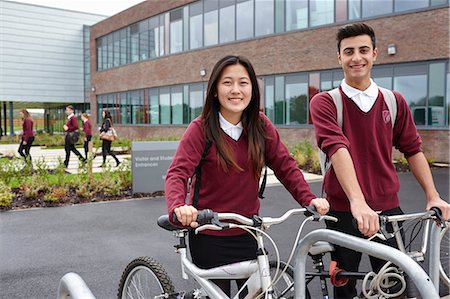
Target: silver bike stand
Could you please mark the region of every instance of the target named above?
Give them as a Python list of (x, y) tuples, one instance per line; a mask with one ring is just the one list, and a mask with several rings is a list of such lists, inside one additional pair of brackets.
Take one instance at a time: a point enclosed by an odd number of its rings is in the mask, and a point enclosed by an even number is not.
[(61, 278), (58, 289), (58, 299), (95, 299), (95, 297), (90, 290), (82, 278), (76, 273), (71, 272), (66, 274)]

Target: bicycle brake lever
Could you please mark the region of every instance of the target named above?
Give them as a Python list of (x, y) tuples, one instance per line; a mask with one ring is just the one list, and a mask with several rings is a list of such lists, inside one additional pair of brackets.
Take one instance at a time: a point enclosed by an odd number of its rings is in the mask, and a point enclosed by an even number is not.
[(442, 215), (442, 211), (437, 207), (432, 207), (430, 210), (434, 212), (435, 220), (435, 221), (439, 227), (444, 228), (446, 226), (446, 222)]
[(304, 214), (307, 217), (313, 216), (312, 220), (315, 221), (320, 221), (321, 215), (317, 212), (315, 207), (313, 206), (306, 206), (305, 208), (306, 210)]
[(390, 233), (388, 232), (386, 227), (387, 223), (387, 219), (386, 217), (381, 215), (380, 217), (379, 215), (380, 223), (380, 231), (381, 233), (385, 239), (386, 240), (394, 237), (395, 235), (392, 233)]
[(323, 215), (322, 217), (321, 215), (319, 221), (323, 219), (325, 220), (329, 220), (334, 222), (338, 222), (338, 219), (335, 217), (327, 215)]
[(221, 225), (223, 226), (219, 226), (212, 224), (206, 224), (201, 226), (200, 226), (195, 229), (195, 234), (197, 234), (202, 231), (205, 230), (212, 230), (219, 231), (228, 228), (228, 227)]

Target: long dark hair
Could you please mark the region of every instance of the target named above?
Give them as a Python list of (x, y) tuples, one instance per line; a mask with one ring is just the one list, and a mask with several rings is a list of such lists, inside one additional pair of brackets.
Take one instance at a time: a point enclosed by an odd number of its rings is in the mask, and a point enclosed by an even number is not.
[(226, 172), (230, 167), (242, 172), (242, 168), (237, 163), (235, 159), (231, 148), (227, 142), (223, 131), (220, 126), (219, 119), (220, 103), (217, 96), (217, 86), (223, 71), (227, 66), (240, 64), (247, 70), (252, 86), (252, 96), (249, 104), (243, 112), (241, 119), (243, 127), (243, 134), (247, 136), (248, 140), (248, 157), (252, 161), (255, 178), (259, 179), (264, 162), (264, 153), (265, 135), (263, 125), (259, 117), (260, 107), (260, 93), (256, 75), (253, 67), (248, 59), (242, 56), (234, 56), (230, 55), (223, 58), (216, 63), (212, 71), (208, 84), (205, 104), (201, 116), (202, 122), (204, 127), (205, 137), (207, 141), (213, 142), (217, 147), (219, 163)]
[(110, 123), (110, 126), (112, 126), (112, 117), (110, 111), (106, 110), (104, 110), (102, 111), (106, 114), (105, 115), (103, 119), (103, 124), (105, 124), (107, 119), (109, 119)]

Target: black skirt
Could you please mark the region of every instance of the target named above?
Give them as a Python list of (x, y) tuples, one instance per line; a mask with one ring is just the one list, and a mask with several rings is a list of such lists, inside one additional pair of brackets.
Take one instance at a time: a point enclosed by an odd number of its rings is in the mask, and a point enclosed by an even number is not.
[(249, 233), (233, 236), (215, 236), (200, 234), (196, 235), (193, 231), (189, 235), (189, 247), (193, 263), (200, 268), (207, 269), (225, 265), (232, 263), (256, 259), (257, 245), (256, 241)]

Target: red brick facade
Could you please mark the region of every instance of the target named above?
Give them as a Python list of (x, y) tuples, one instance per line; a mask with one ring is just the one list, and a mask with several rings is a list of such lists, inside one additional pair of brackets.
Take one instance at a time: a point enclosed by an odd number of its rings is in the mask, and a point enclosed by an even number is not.
[[(295, 32), (291, 32), (243, 41), (165, 56), (157, 59), (144, 61), (96, 73), (96, 51), (95, 40), (99, 37), (128, 25), (191, 2), (187, 0), (150, 0), (142, 3), (103, 21), (91, 27), (91, 83), (95, 90), (91, 96), (91, 109), (94, 121), (97, 119), (96, 110), (96, 94), (101, 94), (169, 85), (198, 82), (208, 79), (211, 69), (218, 59), (228, 54), (246, 55), (252, 62), (258, 75), (267, 75), (335, 69), (340, 67), (337, 61), (336, 52), (335, 32), (339, 26), (332, 26)], [(372, 26), (377, 34), (377, 46), (380, 52), (376, 64), (385, 64), (442, 59), (449, 59), (449, 8), (446, 7), (369, 20), (365, 22)], [(449, 162), (449, 134), (448, 130), (422, 130), (421, 134), (424, 140), (424, 148), (427, 155), (437, 161)], [(181, 135), (186, 126), (124, 126), (118, 128), (119, 133), (132, 137)], [(313, 139), (313, 129), (283, 129), (281, 133), (286, 143), (293, 144), (305, 137)], [(388, 44), (396, 44), (398, 54), (390, 56), (386, 53)], [(203, 79), (198, 72), (204, 68), (208, 73)]]

